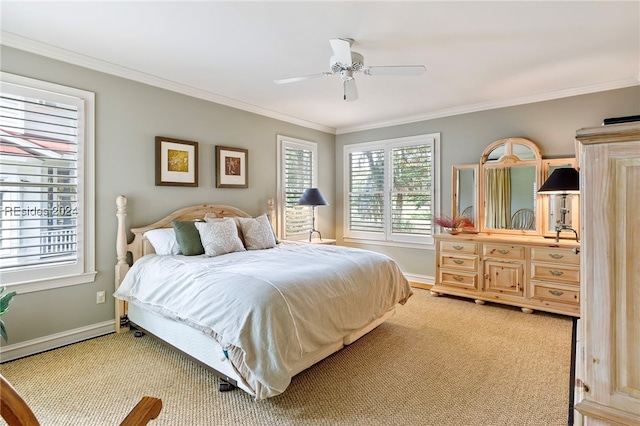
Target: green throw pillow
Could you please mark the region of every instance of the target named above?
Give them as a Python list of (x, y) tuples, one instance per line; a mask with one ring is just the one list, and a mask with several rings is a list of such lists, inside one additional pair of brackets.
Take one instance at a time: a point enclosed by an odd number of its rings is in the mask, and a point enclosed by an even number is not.
[(179, 221), (173, 220), (172, 222), (175, 232), (177, 241), (180, 247), (181, 254), (189, 256), (204, 254), (204, 248), (201, 241), (200, 235), (193, 221)]

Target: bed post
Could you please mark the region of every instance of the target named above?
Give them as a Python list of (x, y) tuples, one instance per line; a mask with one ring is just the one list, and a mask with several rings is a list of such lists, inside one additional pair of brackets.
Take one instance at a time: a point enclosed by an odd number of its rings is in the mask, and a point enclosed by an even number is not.
[[(120, 194), (116, 199), (117, 213), (116, 212), (117, 222), (116, 249), (117, 261), (115, 268), (115, 289), (117, 290), (124, 277), (129, 270), (129, 266), (127, 262), (127, 239), (125, 223), (125, 219), (127, 215), (126, 210), (127, 198)], [(126, 318), (127, 310), (126, 302), (118, 299), (115, 299), (115, 312), (116, 332), (121, 333), (129, 330), (128, 322)]]
[(273, 229), (275, 233), (276, 228), (275, 223), (275, 216), (274, 199), (271, 197), (267, 199), (268, 209), (267, 215)]

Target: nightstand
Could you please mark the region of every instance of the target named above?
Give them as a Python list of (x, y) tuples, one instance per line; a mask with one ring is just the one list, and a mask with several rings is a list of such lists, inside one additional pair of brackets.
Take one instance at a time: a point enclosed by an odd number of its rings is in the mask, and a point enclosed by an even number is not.
[(334, 239), (319, 239), (315, 238), (310, 241), (306, 240), (300, 240), (303, 242), (314, 244), (334, 245), (336, 245), (336, 240)]

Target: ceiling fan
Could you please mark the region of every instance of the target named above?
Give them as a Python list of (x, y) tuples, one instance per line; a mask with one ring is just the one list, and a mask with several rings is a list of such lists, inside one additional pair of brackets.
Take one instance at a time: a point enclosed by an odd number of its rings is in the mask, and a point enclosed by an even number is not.
[(344, 93), (343, 98), (346, 101), (354, 101), (358, 99), (358, 94), (354, 77), (354, 73), (361, 72), (367, 75), (418, 75), (423, 74), (426, 70), (425, 66), (421, 65), (403, 66), (364, 66), (364, 58), (361, 54), (351, 50), (352, 45), (354, 40), (347, 38), (330, 39), (330, 44), (333, 51), (333, 55), (330, 60), (330, 72), (324, 72), (310, 75), (274, 80), (275, 84), (284, 84), (297, 82), (320, 77), (326, 77), (339, 74), (343, 83), (343, 89)]

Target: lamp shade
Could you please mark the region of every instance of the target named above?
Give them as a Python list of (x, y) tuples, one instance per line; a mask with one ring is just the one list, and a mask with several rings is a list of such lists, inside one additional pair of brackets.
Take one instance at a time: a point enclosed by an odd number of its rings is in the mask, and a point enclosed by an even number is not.
[(556, 168), (546, 181), (538, 191), (539, 193), (556, 194), (560, 194), (579, 193), (579, 173), (576, 169), (568, 167), (569, 168)]
[(329, 205), (318, 188), (309, 188), (305, 190), (302, 196), (299, 200), (297, 204), (299, 205), (314, 206), (325, 205)]

